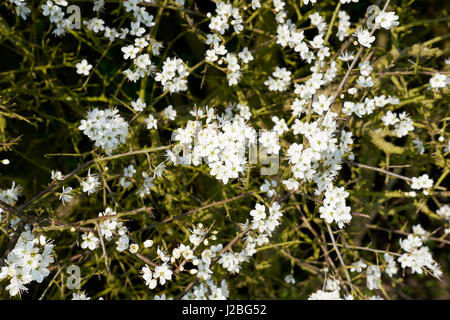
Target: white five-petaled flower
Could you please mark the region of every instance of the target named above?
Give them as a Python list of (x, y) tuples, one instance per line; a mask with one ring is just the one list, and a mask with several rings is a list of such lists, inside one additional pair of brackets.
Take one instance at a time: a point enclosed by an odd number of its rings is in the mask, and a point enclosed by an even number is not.
[(261, 204), (256, 204), (255, 207), (255, 209), (250, 211), (250, 215), (254, 217), (252, 218), (256, 221), (262, 220), (266, 218), (265, 206)]
[(77, 72), (78, 74), (87, 75), (85, 76), (89, 75), (89, 73), (92, 67), (92, 65), (90, 65), (86, 59), (83, 59), (81, 62), (76, 64)]
[(144, 103), (141, 98), (139, 98), (135, 101), (133, 101), (132, 100), (131, 105), (136, 112), (140, 112), (144, 110), (146, 107), (145, 101)]
[(429, 81), (431, 89), (437, 89), (446, 87), (448, 81), (447, 76), (442, 74), (436, 73), (432, 78), (431, 77)]
[(154, 276), (155, 279), (159, 279), (160, 284), (163, 285), (166, 283), (166, 280), (171, 280), (172, 278), (172, 274), (173, 272), (171, 271), (166, 263), (163, 264), (163, 265), (155, 267)]
[(163, 110), (165, 116), (170, 120), (174, 121), (177, 114), (176, 110), (174, 110), (172, 105), (170, 105)]
[(238, 55), (241, 60), (245, 63), (247, 64), (248, 62), (253, 60), (254, 59), (251, 53), (246, 46)]
[(81, 244), (81, 248), (84, 249), (89, 248), (90, 250), (94, 250), (97, 248), (99, 241), (99, 239), (91, 232), (90, 231), (87, 235), (86, 233), (82, 235), (83, 242)]
[(137, 253), (139, 249), (139, 245), (135, 244), (131, 244), (129, 247), (129, 251), (134, 254), (135, 253)]
[(52, 170), (51, 173), (51, 179), (53, 180), (57, 179), (55, 180), (63, 180), (63, 176), (61, 172), (62, 171), (56, 170)]
[(134, 45), (131, 45), (123, 47), (122, 46), (121, 50), (124, 54), (124, 58), (125, 60), (131, 58), (129, 59), (133, 59), (136, 58), (136, 54), (138, 53), (140, 49), (137, 47), (132, 46)]
[(146, 126), (147, 124), (146, 128), (149, 129), (157, 129), (157, 119), (154, 118), (154, 116), (150, 114), (145, 121), (146, 121)]
[(88, 172), (87, 177), (81, 181), (81, 184), (83, 192), (87, 192), (88, 196), (89, 195), (98, 191), (101, 185), (99, 181), (98, 176), (97, 174), (91, 174), (89, 168)]
[(375, 36), (371, 36), (369, 31), (364, 29), (363, 30), (359, 30), (355, 31), (354, 35), (357, 36), (358, 40), (358, 41), (361, 45), (365, 47), (370, 48), (372, 43), (375, 41)]
[(73, 196), (72, 197), (71, 191), (72, 193), (72, 188), (70, 187), (65, 188), (63, 185), (62, 189), (63, 189), (59, 196), (59, 198), (62, 202), (65, 207), (66, 202), (70, 202)]
[(389, 12), (381, 11), (377, 16), (374, 21), (381, 26), (383, 28), (388, 30), (392, 27), (398, 26), (399, 22), (397, 21), (399, 17), (394, 13), (396, 12)]

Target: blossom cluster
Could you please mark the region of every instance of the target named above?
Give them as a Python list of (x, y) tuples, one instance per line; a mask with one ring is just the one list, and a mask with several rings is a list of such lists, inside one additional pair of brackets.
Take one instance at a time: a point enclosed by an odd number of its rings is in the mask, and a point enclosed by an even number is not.
[[(181, 244), (174, 248), (171, 254), (166, 253), (164, 249), (157, 248), (158, 258), (162, 263), (155, 266), (153, 271), (148, 264), (141, 269), (142, 277), (150, 289), (154, 289), (158, 284), (163, 285), (168, 281), (171, 281), (174, 275), (179, 272), (187, 271), (191, 274), (196, 274), (200, 281), (200, 284), (194, 287), (192, 291), (183, 296), (183, 299), (202, 299), (219, 300), (228, 298), (229, 292), (225, 280), (223, 280), (220, 287), (215, 284), (212, 277), (213, 273), (212, 266), (216, 262), (229, 272), (234, 273), (240, 273), (242, 263), (248, 261), (256, 252), (257, 248), (269, 242), (269, 238), (280, 223), (280, 219), (283, 214), (278, 203), (274, 201), (267, 214), (265, 205), (260, 204), (256, 204), (255, 209), (250, 212), (252, 219), (250, 224), (248, 220), (244, 223), (240, 225), (241, 232), (245, 235), (245, 244), (241, 251), (235, 252), (224, 251), (224, 246), (221, 244), (208, 246), (210, 240), (217, 240), (216, 236), (217, 232), (212, 232), (204, 227), (201, 223), (193, 229), (189, 238), (190, 243), (194, 246)], [(194, 268), (185, 271), (184, 266), (187, 261), (191, 261)], [(199, 247), (202, 245), (206, 246), (200, 252)], [(208, 239), (208, 232), (214, 233)]]
[(155, 80), (161, 83), (164, 91), (168, 90), (172, 93), (174, 93), (187, 90), (187, 81), (186, 79), (189, 74), (188, 70), (181, 59), (177, 58), (167, 58), (164, 62), (161, 71), (156, 73)]
[(79, 129), (92, 140), (94, 141), (95, 146), (104, 149), (109, 154), (113, 152), (119, 145), (125, 143), (128, 132), (128, 124), (119, 114), (117, 108), (112, 108), (104, 110), (99, 110), (97, 107), (87, 113), (87, 118), (82, 120)]
[(405, 252), (398, 259), (399, 264), (400, 262), (402, 268), (411, 268), (412, 273), (422, 274), (425, 270), (429, 270), (433, 272), (434, 276), (441, 277), (442, 273), (438, 264), (434, 260), (428, 247), (423, 245), (423, 241), (426, 240), (426, 237), (411, 234), (406, 238), (400, 240), (400, 246)]
[[(239, 104), (229, 106), (224, 114), (220, 115), (216, 115), (213, 108), (206, 107), (205, 111), (201, 114), (197, 113), (197, 121), (188, 120), (186, 127), (177, 129), (174, 139), (180, 143), (175, 146), (174, 151), (168, 151), (168, 157), (172, 159), (174, 163), (191, 164), (196, 166), (201, 165), (203, 160), (207, 163), (211, 174), (226, 184), (231, 179), (237, 178), (245, 171), (245, 167), (248, 162), (246, 151), (249, 144), (256, 142), (257, 138), (256, 130), (251, 127), (247, 123), (251, 116), (248, 106)], [(180, 158), (177, 154), (183, 150), (183, 156)], [(203, 117), (205, 120), (205, 126), (202, 125)], [(268, 141), (273, 145), (274, 141)]]
[(261, 246), (268, 243), (273, 231), (277, 228), (280, 223), (280, 219), (283, 214), (278, 203), (274, 202), (270, 208), (268, 214), (266, 211), (266, 207), (261, 204), (256, 204), (254, 210), (250, 211), (252, 218), (251, 222), (246, 221), (240, 228), (246, 231), (247, 227), (256, 232), (249, 234), (246, 238), (246, 244), (242, 251), (232, 253), (230, 252), (224, 253), (218, 262), (220, 264), (231, 273), (239, 273), (241, 266), (241, 264), (247, 260), (256, 253), (256, 249)]
[(24, 232), (22, 232), (14, 248), (8, 254), (5, 261), (5, 266), (1, 267), (0, 276), (0, 281), (6, 279), (10, 282), (5, 288), (11, 296), (14, 296), (28, 290), (26, 285), (34, 281), (41, 283), (50, 273), (48, 268), (50, 264), (54, 262), (54, 254), (53, 249), (54, 245), (43, 235), (37, 236), (31, 231), (31, 227), (27, 225)]
[(93, 231), (85, 232), (87, 233), (82, 234), (82, 242), (79, 246), (83, 249), (96, 250), (100, 245), (101, 241), (99, 237), (103, 237), (105, 241), (111, 241), (113, 238), (113, 236), (117, 238), (116, 245), (116, 249), (118, 252), (122, 252), (128, 249), (130, 245), (129, 242), (128, 230), (126, 226), (114, 216), (118, 214), (111, 208), (109, 207), (105, 209), (105, 211), (98, 214), (99, 223), (98, 224), (98, 238)]
[(238, 83), (241, 77), (241, 71), (242, 67), (238, 59), (238, 57), (244, 66), (254, 59), (253, 56), (247, 47), (237, 54), (228, 51), (221, 36), (230, 28), (230, 24), (232, 25), (236, 33), (240, 33), (243, 29), (243, 21), (238, 9), (229, 4), (222, 2), (216, 2), (216, 16), (207, 15), (211, 17), (211, 20), (209, 26), (211, 33), (207, 34), (205, 43), (210, 46), (210, 49), (206, 50), (205, 57), (206, 61), (213, 63), (217, 63), (216, 67), (218, 67), (225, 62), (227, 66), (226, 68), (228, 83), (230, 87)]
[[(217, 239), (215, 235), (218, 231), (213, 231), (204, 227), (203, 224), (199, 224), (190, 231), (189, 241), (191, 245), (180, 244), (169, 253), (158, 246), (157, 251), (157, 259), (162, 263), (154, 265), (152, 270), (149, 265), (145, 265), (141, 270), (142, 276), (147, 286), (151, 289), (156, 288), (158, 284), (165, 285), (167, 281), (172, 281), (174, 275), (180, 272), (187, 272), (190, 274), (195, 274), (200, 278), (204, 280), (209, 280), (212, 273), (209, 267), (205, 267), (205, 263), (211, 264), (211, 260), (224, 247), (221, 245), (212, 245), (208, 248), (203, 250), (199, 258), (195, 253), (201, 245), (207, 246), (210, 242)], [(150, 248), (153, 244), (153, 240), (146, 240), (143, 247)], [(183, 267), (187, 262), (191, 262), (194, 267), (187, 270)]]
[(322, 218), (328, 223), (336, 222), (340, 229), (351, 220), (350, 207), (346, 206), (345, 198), (350, 194), (342, 188), (332, 187), (325, 192), (325, 197), (323, 201), (323, 205), (319, 209), (321, 219)]
[(68, 29), (72, 28), (71, 21), (65, 18), (65, 14), (64, 10), (68, 5), (68, 1), (64, 0), (47, 0), (45, 4), (41, 5), (42, 13), (44, 16), (48, 16), (51, 23), (55, 25), (55, 28), (52, 33), (57, 36), (61, 36), (66, 34), (67, 30)]

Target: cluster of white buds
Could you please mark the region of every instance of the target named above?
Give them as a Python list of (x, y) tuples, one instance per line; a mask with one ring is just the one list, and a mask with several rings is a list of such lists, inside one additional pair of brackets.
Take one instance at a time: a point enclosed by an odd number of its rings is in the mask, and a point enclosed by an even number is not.
[(100, 189), (101, 185), (98, 174), (91, 174), (89, 168), (88, 172), (87, 177), (81, 181), (81, 183), (82, 191), (85, 192), (89, 195), (96, 192)]

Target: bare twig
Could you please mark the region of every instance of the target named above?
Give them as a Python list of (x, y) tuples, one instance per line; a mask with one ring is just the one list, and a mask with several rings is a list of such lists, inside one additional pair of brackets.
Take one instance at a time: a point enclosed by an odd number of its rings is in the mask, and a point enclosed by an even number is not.
[(173, 217), (169, 217), (165, 219), (164, 220), (148, 226), (143, 227), (133, 232), (135, 232), (135, 233), (150, 229), (156, 228), (158, 226), (174, 220), (177, 220), (188, 215), (194, 214), (202, 210), (203, 210), (230, 202), (253, 194), (259, 191), (256, 190), (251, 192), (241, 194), (237, 196), (227, 199), (211, 203), (201, 207), (181, 214)]
[(340, 252), (336, 244), (336, 242), (332, 231), (331, 228), (328, 223), (326, 223), (327, 229), (330, 236), (335, 250), (341, 263), (344, 270), (345, 275), (352, 291), (354, 290), (353, 287), (351, 279), (344, 261)]
[[(344, 162), (354, 166), (356, 166), (367, 169), (375, 171), (401, 179), (406, 181), (411, 182), (412, 180), (411, 178), (394, 173), (383, 169), (355, 162), (348, 160), (344, 160)], [(433, 186), (433, 188), (441, 190), (446, 191), (446, 188), (439, 186)]]

